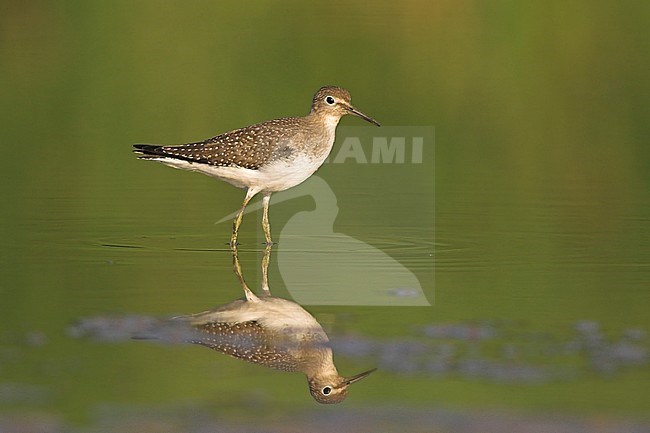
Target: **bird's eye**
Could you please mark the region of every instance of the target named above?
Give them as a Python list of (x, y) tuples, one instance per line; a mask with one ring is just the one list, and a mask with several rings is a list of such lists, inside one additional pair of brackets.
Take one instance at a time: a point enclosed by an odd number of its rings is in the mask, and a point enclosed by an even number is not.
[(326, 386), (322, 389), (322, 393), (325, 395), (329, 395), (331, 393), (332, 389), (330, 386)]
[(330, 105), (334, 105), (335, 101), (335, 99), (331, 96), (327, 96), (325, 99), (326, 103)]

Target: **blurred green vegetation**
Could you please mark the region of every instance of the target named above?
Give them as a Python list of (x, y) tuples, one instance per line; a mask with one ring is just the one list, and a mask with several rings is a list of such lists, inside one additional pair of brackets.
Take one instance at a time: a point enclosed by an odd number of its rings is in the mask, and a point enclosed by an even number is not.
[[(5, 0), (0, 7), (0, 101), (2, 110), (0, 174), (1, 214), (0, 286), (3, 345), (20, 353), (18, 362), (3, 360), (1, 381), (43, 383), (54, 390), (51, 405), (71, 419), (83, 420), (93, 406), (104, 401), (152, 404), (195, 398), (219, 406), (246, 404), (246, 387), (292, 390), (273, 394), (275, 409), (311, 406), (303, 378), (259, 369), (223, 357), (195, 348), (169, 348), (135, 344), (102, 345), (68, 339), (64, 328), (79, 316), (116, 312), (166, 315), (193, 312), (237, 297), (227, 252), (209, 252), (226, 227), (211, 224), (242, 201), (242, 191), (206, 178), (136, 161), (129, 147), (136, 142), (183, 143), (274, 117), (306, 114), (313, 92), (325, 83), (348, 87), (358, 108), (387, 125), (433, 125), (436, 129), (436, 306), (428, 309), (314, 308), (316, 316), (352, 314), (354, 332), (382, 336), (405, 335), (414, 325), (491, 318), (524, 318), (543, 330), (567, 329), (574, 320), (588, 318), (604, 322), (613, 333), (632, 325), (650, 329), (647, 313), (650, 253), (650, 130), (650, 3), (641, 1), (483, 1), (323, 2), (37, 1)], [(382, 401), (412, 404), (612, 414), (648, 414), (648, 371), (610, 381), (588, 378), (581, 382), (532, 388), (448, 380), (416, 380), (383, 376), (359, 386), (349, 404)], [(347, 172), (324, 166), (321, 172), (338, 195), (341, 223), (364, 240), (381, 233), (397, 240), (403, 233), (398, 208), (388, 198), (407, 192), (414, 180), (392, 168), (351, 166)], [(433, 215), (415, 212), (425, 223), (414, 236), (432, 242)], [(21, 337), (36, 330), (48, 336), (44, 347), (26, 347)], [(258, 266), (256, 253), (241, 255), (248, 270)], [(400, 383), (391, 396), (381, 391), (391, 379)]]

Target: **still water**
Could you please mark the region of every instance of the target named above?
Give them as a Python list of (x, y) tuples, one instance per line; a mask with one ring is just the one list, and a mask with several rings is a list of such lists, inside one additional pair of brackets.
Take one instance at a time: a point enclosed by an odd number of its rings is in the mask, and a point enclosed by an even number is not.
[[(9, 2), (0, 17), (2, 127), (0, 257), (0, 432), (240, 432), (261, 431), (502, 432), (507, 431), (650, 432), (650, 290), (650, 166), (648, 140), (647, 6), (640, 3), (590, 2), (580, 7), (559, 2), (380, 2), (370, 10), (352, 2), (306, 5), (197, 3), (83, 2)], [(346, 401), (324, 406), (312, 399), (303, 371), (286, 372), (244, 361), (187, 342), (186, 333), (150, 333), (171, 318), (210, 310), (244, 296), (228, 244), (232, 213), (239, 208), (245, 192), (213, 179), (137, 159), (130, 150), (133, 143), (182, 143), (271, 118), (306, 114), (313, 91), (328, 83), (349, 88), (354, 106), (383, 123), (378, 129), (349, 116), (341, 121), (330, 160), (305, 184), (272, 197), (270, 213), (274, 244), (267, 272), (272, 295), (299, 304), (322, 328), (341, 378), (378, 369), (350, 386)], [(261, 210), (254, 199), (240, 231), (238, 253), (245, 281), (259, 295), (263, 293)]]
[[(98, 429), (157, 431), (162, 423), (197, 432), (202, 425), (226, 425), (226, 432), (271, 421), (271, 425), (311, 426), (314, 417), (328, 422), (350, 416), (366, 428), (385, 424), (388, 418), (455, 431), (472, 431), (487, 421), (501, 427), (553, 422), (592, 432), (583, 425), (637, 422), (647, 406), (648, 364), (647, 269), (648, 241), (638, 234), (648, 232), (647, 204), (640, 193), (619, 216), (594, 222), (605, 206), (588, 200), (576, 201), (572, 196), (579, 187), (521, 201), (500, 199), (496, 191), (436, 185), (435, 241), (433, 237), (433, 213), (422, 215), (432, 222), (421, 226), (401, 225), (399, 216), (392, 225), (372, 224), (349, 217), (335, 220), (331, 234), (317, 237), (325, 247), (319, 252), (295, 247), (295, 241), (314, 245), (309, 233), (282, 236), (283, 215), (296, 209), (281, 210), (282, 202), (271, 208), (272, 229), (279, 234), (268, 276), (274, 295), (287, 298), (308, 297), (307, 308), (327, 331), (338, 369), (346, 375), (377, 367), (378, 371), (353, 387), (339, 412), (314, 408), (302, 375), (270, 370), (176, 341), (171, 345), (131, 339), (153, 320), (205, 310), (243, 296), (233, 270), (228, 244), (230, 223), (216, 224), (208, 212), (223, 206), (205, 202), (211, 191), (192, 192), (191, 181), (201, 182), (200, 176), (175, 171), (169, 181), (130, 187), (143, 203), (130, 209), (77, 218), (71, 208), (75, 200), (63, 191), (43, 191), (43, 196), (59, 197), (60, 206), (31, 221), (15, 222), (24, 243), (13, 245), (11, 276), (16, 291), (5, 305), (2, 339), (3, 406), (14, 414), (29, 414), (30, 422), (59, 426), (90, 425)], [(353, 191), (332, 181), (339, 203), (350, 200), (366, 214), (407, 213), (390, 198), (410, 195), (387, 187), (383, 200), (376, 200), (376, 182), (358, 182)], [(240, 239), (242, 264), (251, 288), (259, 290), (263, 236), (254, 212), (246, 216)], [(421, 286), (374, 292), (367, 284), (389, 258), (400, 264)], [(186, 197), (190, 194), (207, 208), (184, 217), (143, 216), (159, 197)], [(365, 306), (351, 293), (349, 305), (316, 305), (340, 284), (344, 292), (365, 291), (380, 305)], [(352, 263), (357, 271), (349, 270), (320, 282), (322, 272), (342, 262)], [(417, 300), (420, 287), (431, 306), (398, 306)], [(311, 270), (318, 277), (287, 285), (284, 280), (299, 280)], [(291, 204), (299, 209), (315, 209), (308, 199)], [(291, 273), (277, 257), (306, 270)], [(326, 165), (318, 174), (324, 180), (333, 169)], [(231, 188), (214, 182), (210, 188)], [(236, 195), (228, 211), (238, 206)], [(286, 419), (289, 410), (299, 418)], [(137, 169), (158, 169), (150, 164)]]

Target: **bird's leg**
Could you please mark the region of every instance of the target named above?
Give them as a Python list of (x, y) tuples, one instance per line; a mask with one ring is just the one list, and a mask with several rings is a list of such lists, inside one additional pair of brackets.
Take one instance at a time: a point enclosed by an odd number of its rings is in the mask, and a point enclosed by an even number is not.
[(247, 192), (240, 210), (233, 222), (233, 232), (231, 238), (231, 246), (237, 246), (237, 241), (238, 231), (240, 226), (243, 219), (244, 212), (247, 205), (252, 198), (252, 197), (258, 192), (254, 190), (249, 188)]
[(246, 297), (247, 301), (255, 301), (257, 298), (254, 293), (250, 290), (245, 281), (243, 275), (241, 268), (240, 262), (238, 256), (238, 251), (235, 243), (231, 247), (233, 262), (233, 268), (236, 275), (241, 285)]
[(265, 236), (265, 242), (267, 246), (273, 245), (271, 238), (271, 234), (269, 221), (268, 214), (271, 192), (266, 192), (268, 193), (264, 193), (263, 200), (263, 213), (262, 224)]
[(271, 245), (267, 244), (265, 248), (264, 254), (262, 260), (262, 288), (264, 296), (271, 296), (271, 294), (268, 283), (268, 267), (270, 260), (270, 255), (272, 247)]

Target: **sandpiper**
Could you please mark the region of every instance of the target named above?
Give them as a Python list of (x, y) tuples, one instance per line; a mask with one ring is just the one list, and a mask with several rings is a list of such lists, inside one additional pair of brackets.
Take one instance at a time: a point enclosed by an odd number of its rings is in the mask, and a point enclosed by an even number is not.
[(160, 145), (136, 144), (133, 149), (143, 159), (158, 161), (171, 167), (199, 172), (225, 181), (237, 187), (245, 188), (247, 192), (240, 210), (234, 220), (230, 245), (236, 245), (238, 232), (247, 203), (258, 193), (263, 193), (263, 213), (262, 224), (267, 245), (272, 244), (268, 213), (271, 194), (298, 185), (314, 173), (323, 163), (329, 154), (335, 141), (335, 131), (341, 117), (347, 114), (352, 114), (378, 126), (378, 122), (354, 108), (351, 104), (350, 93), (341, 87), (326, 86), (318, 90), (313, 98), (310, 113), (303, 117), (291, 117), (272, 120), (224, 133), (202, 141), (179, 145)]
[(342, 402), (347, 396), (349, 386), (366, 377), (376, 369), (369, 370), (349, 377), (340, 376), (333, 361), (333, 356), (328, 337), (322, 327), (313, 316), (296, 303), (271, 295), (268, 285), (267, 274), (271, 246), (267, 246), (262, 262), (262, 295), (256, 296), (245, 283), (237, 255), (237, 248), (233, 246), (233, 262), (235, 271), (246, 297), (205, 312), (186, 316), (179, 316), (173, 319), (189, 325), (194, 331), (188, 340), (193, 343), (208, 347), (236, 358), (274, 369), (292, 372), (301, 372), (306, 375), (310, 393), (317, 402), (329, 404)]

